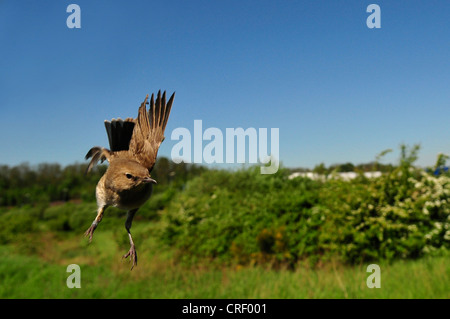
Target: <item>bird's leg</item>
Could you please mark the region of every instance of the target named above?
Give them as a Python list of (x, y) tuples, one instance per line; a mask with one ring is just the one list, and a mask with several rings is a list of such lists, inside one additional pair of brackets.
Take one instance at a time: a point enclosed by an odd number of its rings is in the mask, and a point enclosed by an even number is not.
[(85, 233), (84, 235), (87, 237), (89, 237), (89, 242), (93, 241), (92, 240), (93, 234), (99, 223), (102, 220), (103, 214), (107, 206), (100, 206), (98, 209), (97, 215), (92, 224), (89, 228)]
[(130, 256), (130, 259), (132, 263), (131, 271), (133, 269), (136, 264), (137, 266), (137, 255), (134, 243), (131, 235), (130, 230), (134, 216), (137, 211), (137, 209), (134, 210), (128, 211), (127, 216), (126, 222), (125, 223), (125, 227), (128, 233), (129, 237), (130, 245), (130, 249), (127, 254), (126, 254), (121, 258), (126, 258)]

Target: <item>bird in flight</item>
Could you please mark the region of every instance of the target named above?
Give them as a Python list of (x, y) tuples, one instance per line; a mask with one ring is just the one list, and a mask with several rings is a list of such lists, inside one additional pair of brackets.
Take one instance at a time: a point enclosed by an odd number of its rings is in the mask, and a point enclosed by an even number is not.
[(137, 263), (137, 254), (130, 230), (133, 218), (137, 211), (149, 198), (152, 192), (152, 187), (156, 182), (150, 174), (155, 164), (158, 150), (164, 139), (164, 133), (173, 102), (175, 93), (166, 101), (166, 92), (159, 91), (155, 102), (153, 93), (150, 100), (150, 108), (147, 112), (148, 94), (139, 108), (137, 119), (129, 118), (124, 120), (116, 119), (105, 121), (105, 125), (109, 141), (110, 149), (96, 146), (90, 149), (84, 159), (92, 158), (88, 165), (86, 173), (88, 173), (97, 162), (107, 160), (109, 163), (109, 167), (96, 186), (97, 215), (92, 224), (85, 233), (91, 243), (95, 230), (100, 222), (107, 207), (112, 206), (128, 211), (125, 226), (128, 233), (131, 248), (122, 258), (129, 258), (132, 263), (131, 270)]

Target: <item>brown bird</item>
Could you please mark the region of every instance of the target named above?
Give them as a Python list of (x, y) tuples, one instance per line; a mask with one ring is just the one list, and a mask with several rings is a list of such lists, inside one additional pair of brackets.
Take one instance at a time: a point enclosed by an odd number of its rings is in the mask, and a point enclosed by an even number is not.
[(113, 206), (127, 211), (127, 216), (125, 227), (129, 235), (130, 249), (122, 258), (130, 257), (132, 264), (131, 270), (137, 263), (137, 254), (130, 230), (133, 218), (137, 211), (149, 198), (152, 192), (152, 186), (157, 182), (149, 175), (155, 164), (158, 150), (164, 139), (164, 134), (174, 98), (175, 93), (173, 93), (166, 105), (166, 91), (162, 95), (159, 90), (155, 103), (153, 93), (150, 100), (150, 111), (146, 109), (148, 94), (139, 108), (137, 119), (128, 118), (124, 121), (120, 119), (105, 121), (105, 125), (110, 145), (110, 150), (100, 147), (92, 147), (84, 158), (92, 158), (88, 166), (86, 173), (99, 161), (108, 160), (109, 167), (96, 186), (97, 215), (92, 224), (85, 233), (91, 243), (95, 230), (102, 219), (103, 214), (108, 206)]

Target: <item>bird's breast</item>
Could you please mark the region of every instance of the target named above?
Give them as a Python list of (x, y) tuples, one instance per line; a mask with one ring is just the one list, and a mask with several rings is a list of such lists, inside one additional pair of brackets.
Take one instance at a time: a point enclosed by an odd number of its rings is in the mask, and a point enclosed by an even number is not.
[(151, 195), (152, 191), (152, 183), (145, 183), (147, 184), (142, 184), (132, 189), (123, 191), (117, 194), (118, 196), (118, 200), (115, 206), (121, 209), (128, 210), (139, 208), (141, 206), (148, 200)]

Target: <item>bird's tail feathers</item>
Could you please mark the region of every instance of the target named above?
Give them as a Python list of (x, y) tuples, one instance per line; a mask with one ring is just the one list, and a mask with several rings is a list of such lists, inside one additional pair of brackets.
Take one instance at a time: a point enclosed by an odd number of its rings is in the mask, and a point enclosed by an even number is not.
[(135, 127), (134, 119), (130, 118), (123, 120), (119, 118), (117, 119), (113, 119), (110, 121), (105, 121), (105, 127), (107, 132), (110, 148), (112, 152), (120, 151), (129, 149), (129, 144), (133, 133), (134, 125)]

